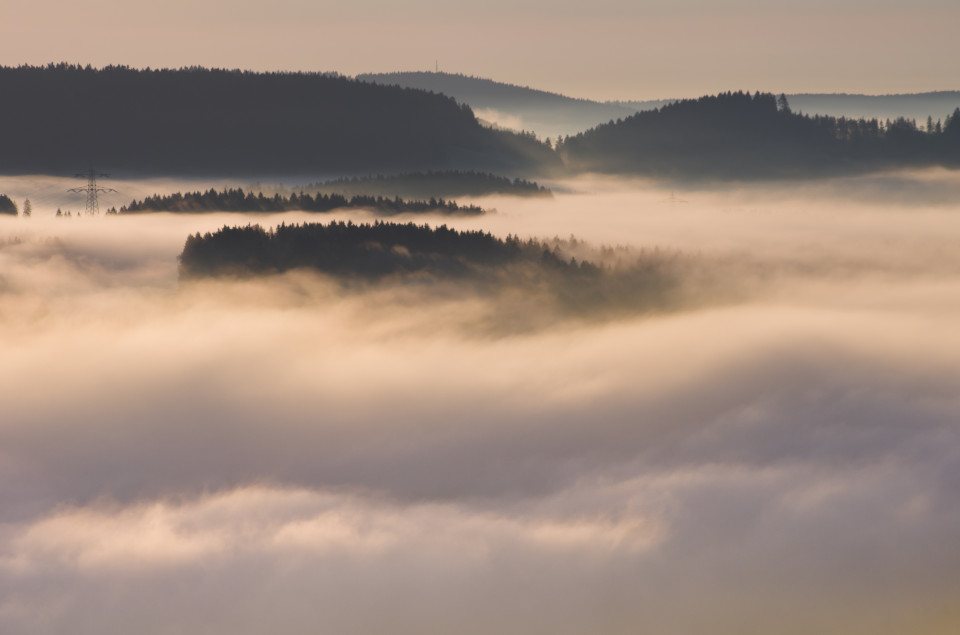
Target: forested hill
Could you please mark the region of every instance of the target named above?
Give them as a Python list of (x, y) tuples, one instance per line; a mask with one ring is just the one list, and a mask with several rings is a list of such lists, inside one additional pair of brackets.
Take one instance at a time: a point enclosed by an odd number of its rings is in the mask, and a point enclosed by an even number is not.
[(755, 178), (826, 175), (846, 171), (864, 171), (893, 167), (936, 165), (960, 166), (960, 108), (941, 123), (921, 127), (911, 120), (878, 121), (794, 114), (786, 99), (769, 94), (733, 92), (691, 100), (684, 100), (601, 126), (565, 139), (558, 149), (568, 166), (576, 170), (698, 177)]
[(502, 240), (482, 231), (459, 231), (443, 226), (433, 229), (426, 225), (386, 223), (360, 224), (334, 222), (327, 224), (281, 225), (269, 232), (259, 226), (225, 227), (214, 233), (189, 236), (179, 258), (181, 277), (196, 277), (232, 273), (270, 273), (299, 268), (308, 268), (341, 275), (355, 275), (374, 278), (399, 272), (423, 271), (437, 274), (460, 276), (477, 272), (478, 268), (502, 265), (522, 259), (538, 261), (546, 248), (538, 242), (522, 242), (514, 238)]
[(347, 174), (434, 169), (481, 169), (526, 173), (557, 160), (550, 149), (532, 138), (481, 127), (469, 107), (458, 105), (452, 98), (394, 86), (380, 86), (336, 76), (308, 73), (261, 73), (193, 68), (174, 70), (140, 70), (123, 67), (92, 68), (61, 64), (42, 67), (0, 67), (0, 169), (6, 172), (73, 172), (91, 164), (103, 169), (139, 173), (183, 175), (204, 174), (256, 175)]
[[(257, 225), (222, 228), (216, 232), (189, 236), (179, 257), (181, 281), (220, 276), (245, 278), (297, 270), (312, 270), (349, 284), (362, 281), (372, 283), (414, 280), (421, 290), (426, 282), (455, 282), (449, 289), (475, 294), (504, 293), (509, 299), (510, 322), (542, 319), (543, 301), (567, 314), (586, 315), (609, 311), (669, 310), (692, 304), (686, 290), (703, 283), (695, 262), (674, 254), (617, 252), (616, 266), (575, 258), (566, 251), (586, 247), (576, 239), (543, 241), (512, 236), (502, 239), (481, 231), (459, 231), (448, 227), (382, 222), (359, 224), (341, 222), (281, 225), (269, 230)], [(715, 292), (697, 294), (702, 297), (715, 297)], [(520, 302), (531, 311), (516, 309)], [(592, 253), (602, 258), (604, 249)], [(619, 255), (627, 257), (627, 262), (620, 262)]]

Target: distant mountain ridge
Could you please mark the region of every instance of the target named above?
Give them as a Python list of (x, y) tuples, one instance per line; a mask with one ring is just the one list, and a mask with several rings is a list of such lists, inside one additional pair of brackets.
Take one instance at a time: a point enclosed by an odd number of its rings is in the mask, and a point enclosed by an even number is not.
[[(606, 122), (634, 114), (637, 110), (634, 104), (601, 102), (569, 97), (559, 94), (466, 75), (440, 72), (398, 72), (394, 73), (372, 73), (356, 75), (356, 80), (426, 90), (450, 96), (462, 104), (468, 104), (480, 118), (502, 126), (535, 132), (538, 136), (554, 138), (584, 130)], [(652, 108), (667, 102), (645, 102), (648, 107)]]

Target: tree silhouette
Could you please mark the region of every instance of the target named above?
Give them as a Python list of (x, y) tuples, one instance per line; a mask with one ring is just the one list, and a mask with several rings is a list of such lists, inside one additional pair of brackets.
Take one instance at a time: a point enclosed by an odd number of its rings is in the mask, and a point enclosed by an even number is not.
[(790, 114), (792, 112), (786, 96), (785, 94), (781, 93), (777, 100), (778, 111), (784, 113)]
[(16, 204), (8, 196), (4, 194), (0, 194), (0, 214), (13, 215), (18, 215), (18, 210)]
[(433, 198), (426, 200), (407, 201), (396, 197), (391, 199), (379, 196), (355, 195), (349, 198), (338, 194), (318, 194), (314, 196), (304, 193), (282, 196), (278, 193), (267, 197), (261, 192), (256, 195), (239, 188), (218, 191), (212, 189), (202, 192), (176, 193), (164, 196), (154, 195), (139, 201), (135, 200), (119, 209), (119, 213), (164, 212), (196, 213), (217, 211), (238, 212), (279, 212), (292, 211), (325, 212), (343, 208), (369, 209), (381, 214), (419, 213), (428, 212), (462, 215), (476, 215), (485, 213), (482, 208), (472, 205), (460, 205), (456, 202)]

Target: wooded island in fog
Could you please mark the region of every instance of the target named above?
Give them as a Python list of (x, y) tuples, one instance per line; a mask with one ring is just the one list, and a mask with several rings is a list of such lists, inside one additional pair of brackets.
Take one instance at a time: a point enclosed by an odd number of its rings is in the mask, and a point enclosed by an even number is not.
[(399, 272), (422, 272), (447, 276), (477, 275), (484, 267), (496, 267), (523, 261), (547, 264), (551, 267), (585, 272), (596, 270), (591, 264), (565, 261), (556, 255), (550, 246), (535, 240), (522, 241), (513, 236), (501, 240), (484, 231), (459, 231), (443, 225), (433, 228), (412, 223), (402, 224), (378, 221), (371, 224), (339, 221), (328, 223), (282, 224), (270, 230), (254, 225), (223, 228), (213, 233), (189, 236), (180, 257), (181, 276), (190, 277), (231, 273), (277, 273), (299, 268), (307, 268), (339, 275), (355, 275), (373, 278)]
[(456, 202), (433, 198), (426, 200), (404, 200), (397, 197), (391, 199), (380, 196), (356, 195), (349, 197), (338, 194), (318, 194), (314, 196), (307, 193), (291, 193), (288, 197), (277, 194), (266, 196), (261, 192), (257, 194), (238, 188), (219, 190), (211, 189), (203, 192), (199, 191), (166, 195), (154, 195), (139, 201), (135, 200), (119, 209), (119, 213), (163, 212), (196, 213), (219, 211), (234, 212), (259, 212), (276, 213), (290, 211), (327, 212), (341, 208), (373, 210), (380, 214), (394, 214), (432, 212), (447, 214), (475, 215), (485, 213), (482, 208), (472, 205), (460, 205)]
[[(518, 292), (525, 302), (546, 303), (563, 314), (598, 314), (602, 312), (668, 310), (702, 301), (693, 299), (689, 291), (694, 288), (705, 297), (716, 297), (716, 288), (709, 272), (694, 258), (661, 250), (639, 253), (620, 248), (591, 249), (575, 238), (543, 240), (513, 236), (499, 238), (487, 232), (378, 221), (369, 223), (335, 221), (328, 223), (284, 224), (268, 230), (259, 225), (225, 226), (215, 232), (189, 235), (179, 257), (181, 282), (210, 277), (245, 277), (271, 275), (297, 270), (315, 271), (345, 282), (408, 278), (421, 284), (454, 279), (460, 291), (487, 293)], [(593, 261), (570, 255), (579, 248), (588, 250)]]

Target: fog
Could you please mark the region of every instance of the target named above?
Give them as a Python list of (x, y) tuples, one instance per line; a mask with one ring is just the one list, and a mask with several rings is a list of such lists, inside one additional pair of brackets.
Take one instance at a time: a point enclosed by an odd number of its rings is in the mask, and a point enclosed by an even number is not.
[[(658, 257), (676, 263), (685, 302), (633, 311), (598, 306), (572, 311), (508, 283), (492, 291), (450, 282), (394, 279), (357, 286), (303, 271), (254, 279), (178, 282), (176, 258), (188, 234), (234, 224), (373, 219), (369, 213), (256, 215), (234, 214), (53, 217), (58, 184), (45, 177), (3, 178), (0, 189), (21, 201), (48, 183), (50, 198), (34, 195), (34, 218), (0, 218), (0, 630), (4, 633), (600, 633), (954, 633), (960, 623), (960, 269), (960, 174), (932, 171), (796, 183), (695, 186), (593, 177), (553, 184), (553, 199), (470, 199), (494, 211), (478, 218), (408, 216), (399, 218), (537, 238), (577, 236), (576, 257), (598, 257), (610, 245), (621, 262)], [(132, 181), (109, 184), (133, 197), (195, 185)]]

